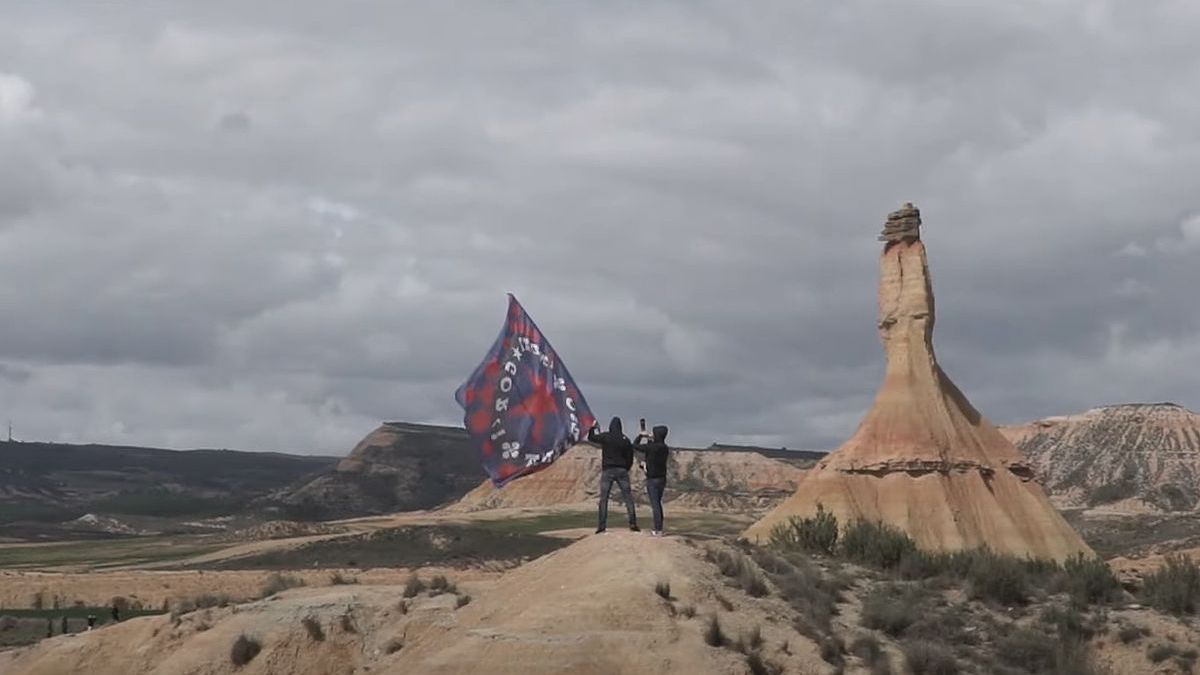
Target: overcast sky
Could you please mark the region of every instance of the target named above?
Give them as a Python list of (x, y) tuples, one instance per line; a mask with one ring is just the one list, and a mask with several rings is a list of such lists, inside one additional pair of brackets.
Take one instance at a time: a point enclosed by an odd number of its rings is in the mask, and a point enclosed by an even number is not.
[(596, 413), (668, 423), (677, 443), (741, 442), (827, 450), (849, 436), (874, 395), (884, 365), (875, 327), (878, 233), (887, 212), (909, 199), (921, 208), (938, 306), (936, 342), (943, 367), (988, 418), (1005, 424), (1117, 402), (1171, 401), (1200, 409), (1200, 4), (1190, 1), (1080, 2), (406, 3), (379, 2), (37, 3), (0, 0), (0, 423), (11, 417), (17, 438), (342, 454), (382, 420), (460, 423), (452, 392), (477, 364), (501, 327), (508, 290), (517, 295), (561, 354)]

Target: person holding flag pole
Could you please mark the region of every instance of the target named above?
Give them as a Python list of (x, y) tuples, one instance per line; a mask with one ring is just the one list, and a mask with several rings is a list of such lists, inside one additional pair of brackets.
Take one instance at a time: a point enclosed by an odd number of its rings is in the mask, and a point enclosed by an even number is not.
[(607, 432), (600, 432), (597, 424), (589, 430), (588, 441), (601, 446), (602, 461), (598, 510), (598, 525), (596, 533), (602, 535), (606, 530), (609, 500), (613, 483), (618, 485), (625, 503), (630, 531), (640, 532), (638, 527), (629, 474), (633, 461), (633, 445), (624, 434), (621, 419), (613, 416)]

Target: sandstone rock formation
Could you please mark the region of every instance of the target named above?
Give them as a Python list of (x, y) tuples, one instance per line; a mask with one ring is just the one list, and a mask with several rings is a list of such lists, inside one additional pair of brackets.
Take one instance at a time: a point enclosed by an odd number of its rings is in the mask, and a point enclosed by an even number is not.
[(987, 546), (1004, 553), (1058, 559), (1090, 549), (1051, 505), (1022, 455), (1001, 433), (977, 412), (938, 365), (933, 350), (934, 303), (925, 250), (919, 234), (919, 212), (910, 205), (891, 215), (881, 238), (886, 241), (881, 257), (878, 327), (887, 360), (886, 374), (873, 404), (853, 436), (806, 475), (794, 495), (746, 531), (750, 539), (766, 539), (772, 527), (791, 516), (810, 516), (821, 503), (844, 523), (860, 519), (883, 521), (903, 529), (923, 548), (949, 550)]
[(395, 422), (384, 424), (365, 437), (334, 469), (298, 486), (274, 495), (271, 500), (291, 519), (325, 519), (431, 508), (458, 499), (477, 485), (483, 473), (475, 450), (464, 429)]
[(1200, 415), (1172, 403), (1131, 404), (1100, 407), (1080, 414), (1048, 418), (1027, 424), (1000, 428), (1001, 432), (1025, 454), (1055, 503), (1062, 507), (1098, 507), (1127, 512), (1194, 511), (1200, 504)]
[[(701, 508), (732, 509), (742, 511), (765, 510), (792, 493), (804, 471), (789, 463), (749, 451), (679, 450), (673, 452), (668, 467), (668, 484), (666, 500)], [(543, 471), (510, 483), (502, 489), (496, 489), (487, 479), (460, 500), (454, 509), (469, 511), (494, 508), (547, 506), (569, 504), (594, 503), (598, 496), (601, 462), (599, 449), (587, 444), (581, 444), (574, 447)], [(646, 499), (635, 467), (633, 483), (635, 496), (640, 500)], [(614, 489), (613, 499), (619, 499), (619, 491)]]
[(889, 214), (882, 232), (878, 240), (893, 243), (907, 239), (916, 241), (920, 236), (919, 229), (921, 225), (920, 212), (912, 203), (905, 203), (900, 209)]

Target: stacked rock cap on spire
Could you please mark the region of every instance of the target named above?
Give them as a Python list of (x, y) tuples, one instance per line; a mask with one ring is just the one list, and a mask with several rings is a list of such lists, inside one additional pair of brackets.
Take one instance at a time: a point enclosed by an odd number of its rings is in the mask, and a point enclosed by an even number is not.
[(1020, 452), (974, 408), (939, 365), (933, 350), (934, 301), (925, 248), (919, 236), (920, 211), (907, 204), (890, 215), (880, 239), (886, 242), (880, 255), (879, 308), (877, 327), (888, 363), (873, 404), (852, 436), (804, 476), (795, 494), (745, 532), (748, 539), (766, 540), (772, 528), (792, 516), (809, 517), (821, 506), (834, 514), (843, 525), (858, 520), (881, 521), (907, 532), (923, 549), (954, 550), (984, 546), (1013, 555), (1060, 559), (1091, 551), (1052, 506)]
[(883, 230), (878, 239), (879, 241), (896, 242), (906, 239), (920, 239), (921, 218), (919, 210), (910, 202), (906, 202), (899, 210), (889, 213)]

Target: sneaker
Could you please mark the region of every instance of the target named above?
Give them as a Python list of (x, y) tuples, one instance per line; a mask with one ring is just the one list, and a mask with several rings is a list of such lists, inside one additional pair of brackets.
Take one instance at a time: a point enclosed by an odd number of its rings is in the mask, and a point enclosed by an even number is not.
[(602, 527), (601, 527), (596, 530), (595, 534), (602, 534), (606, 532), (606, 528)]
[(636, 532), (640, 532), (641, 531), (637, 524), (631, 524), (629, 527), (630, 531)]

